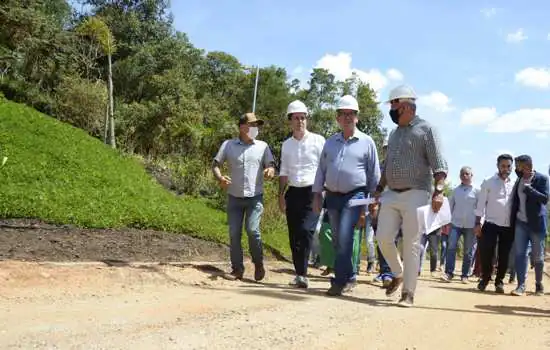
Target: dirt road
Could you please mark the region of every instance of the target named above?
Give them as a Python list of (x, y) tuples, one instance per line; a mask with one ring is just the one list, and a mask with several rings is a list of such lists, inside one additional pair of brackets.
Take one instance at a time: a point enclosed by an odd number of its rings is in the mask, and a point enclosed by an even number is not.
[[(481, 294), (472, 291), (475, 285), (445, 284), (424, 276), (419, 285), (416, 307), (411, 309), (398, 308), (385, 298), (382, 290), (370, 282), (372, 276), (362, 276), (359, 286), (350, 296), (342, 298), (324, 297), (328, 281), (321, 277), (312, 277), (312, 287), (306, 292), (287, 288), (290, 266), (282, 263), (270, 263), (267, 278), (264, 283), (228, 281), (220, 277), (224, 265), (187, 264), (175, 265), (146, 264), (111, 266), (101, 263), (61, 264), (11, 262), (0, 262), (0, 349), (319, 349), (550, 349), (550, 297), (515, 297), (491, 293)], [(311, 274), (318, 275), (319, 270), (313, 269)]]

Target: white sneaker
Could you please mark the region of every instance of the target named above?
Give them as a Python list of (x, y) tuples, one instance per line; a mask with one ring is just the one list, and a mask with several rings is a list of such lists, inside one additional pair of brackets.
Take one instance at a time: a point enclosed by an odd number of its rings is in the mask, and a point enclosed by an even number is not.
[(299, 288), (308, 288), (308, 281), (306, 277), (300, 276), (296, 276), (290, 283), (289, 281), (289, 285)]

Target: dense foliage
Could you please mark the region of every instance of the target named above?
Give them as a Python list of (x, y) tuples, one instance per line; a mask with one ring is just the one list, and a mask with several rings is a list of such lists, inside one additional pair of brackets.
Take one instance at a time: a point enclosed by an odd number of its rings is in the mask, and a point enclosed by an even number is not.
[[(237, 116), (251, 110), (256, 68), (243, 66), (236, 57), (224, 52), (206, 52), (194, 46), (185, 34), (174, 29), (168, 0), (83, 0), (71, 7), (67, 0), (5, 0), (0, 4), (0, 91), (8, 99), (24, 103), (60, 120), (82, 129), (90, 135), (116, 145), (124, 153), (138, 155), (155, 165), (169, 169), (179, 192), (194, 196), (203, 196), (215, 201), (217, 207), (223, 207), (224, 197), (213, 181), (209, 168), (213, 156), (224, 139), (235, 136)], [(348, 92), (357, 96), (361, 108), (360, 128), (373, 136), (380, 147), (385, 132), (380, 127), (382, 116), (374, 99), (374, 91), (354, 76), (345, 81), (338, 81), (326, 70), (314, 69), (307, 82), (292, 81), (284, 68), (273, 65), (260, 68), (256, 113), (267, 121), (260, 138), (268, 142), (277, 157), (282, 141), (290, 134), (284, 113), (288, 103), (298, 98), (304, 101), (312, 111), (311, 128), (326, 136), (336, 131), (334, 104), (338, 97)], [(267, 203), (265, 218), (271, 227), (284, 229), (284, 220), (273, 205)], [(112, 92), (114, 127), (112, 135), (106, 134), (111, 96), (109, 86), (112, 77)], [(269, 202), (277, 202), (272, 200), (275, 184), (270, 182), (267, 189)]]

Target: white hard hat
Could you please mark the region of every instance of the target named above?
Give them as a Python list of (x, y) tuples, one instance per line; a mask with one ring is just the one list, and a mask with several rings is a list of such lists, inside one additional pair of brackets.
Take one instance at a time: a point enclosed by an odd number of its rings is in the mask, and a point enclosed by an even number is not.
[(303, 102), (299, 100), (295, 100), (288, 105), (287, 110), (287, 116), (289, 116), (294, 113), (303, 113), (308, 114), (308, 110), (306, 106)]
[(406, 85), (401, 85), (396, 87), (390, 91), (389, 96), (387, 103), (391, 102), (392, 100), (399, 99), (412, 99), (416, 100), (417, 96), (414, 90), (410, 86)]
[(337, 103), (336, 108), (338, 110), (342, 109), (346, 109), (353, 110), (359, 112), (358, 102), (357, 101), (353, 96), (349, 95), (345, 95), (340, 98)]

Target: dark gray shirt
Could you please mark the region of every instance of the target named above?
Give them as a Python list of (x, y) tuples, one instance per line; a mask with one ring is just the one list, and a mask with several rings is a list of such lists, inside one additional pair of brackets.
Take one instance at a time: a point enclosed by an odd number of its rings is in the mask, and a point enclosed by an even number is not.
[(272, 153), (266, 142), (258, 140), (254, 140), (251, 144), (244, 143), (238, 138), (224, 141), (214, 159), (220, 166), (227, 160), (229, 171), (229, 176), (231, 179), (231, 184), (228, 189), (228, 194), (240, 198), (253, 197), (263, 193), (263, 170), (269, 166), (274, 160)]
[(447, 161), (443, 157), (441, 143), (439, 136), (435, 129), (426, 121), (417, 116), (406, 126), (399, 126), (390, 134), (384, 172), (386, 177), (387, 186), (391, 189), (405, 189), (409, 188), (429, 191), (433, 191), (433, 174), (440, 172), (448, 173)]

